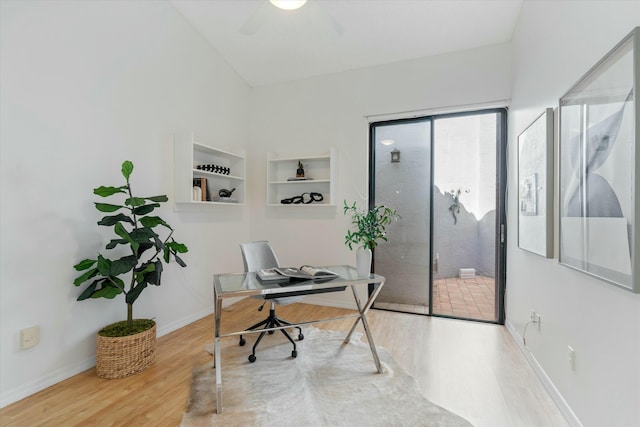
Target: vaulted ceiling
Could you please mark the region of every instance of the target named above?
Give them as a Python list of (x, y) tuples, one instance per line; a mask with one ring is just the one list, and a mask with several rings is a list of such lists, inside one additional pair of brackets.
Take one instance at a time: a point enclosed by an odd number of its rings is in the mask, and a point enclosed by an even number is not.
[(506, 42), (510, 41), (523, 0), (309, 0), (302, 8), (292, 11), (277, 9), (267, 0), (172, 0), (173, 4), (225, 59), (252, 87), (306, 78), (319, 75), (379, 65)]

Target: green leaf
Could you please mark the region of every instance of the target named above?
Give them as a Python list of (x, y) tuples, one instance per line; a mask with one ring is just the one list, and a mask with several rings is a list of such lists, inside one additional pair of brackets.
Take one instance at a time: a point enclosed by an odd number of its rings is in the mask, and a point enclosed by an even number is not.
[(165, 249), (165, 245), (164, 242), (159, 239), (157, 235), (155, 238), (154, 236), (155, 246), (158, 250), (163, 250)]
[(117, 276), (126, 273), (132, 269), (137, 265), (138, 259), (135, 255), (129, 255), (112, 262), (110, 268), (108, 275), (113, 276)]
[(124, 207), (125, 206), (109, 204), (101, 203), (94, 203), (97, 210), (101, 211), (102, 212), (114, 212)]
[(176, 254), (174, 252), (174, 256), (176, 263), (182, 267), (186, 267), (187, 266), (185, 262)]
[(97, 267), (100, 274), (104, 276), (108, 276), (111, 265), (112, 262), (108, 259), (104, 258), (101, 254), (98, 257), (98, 263)]
[(146, 203), (144, 198), (136, 197), (126, 198), (125, 203), (126, 205), (134, 207), (142, 206)]
[(78, 286), (86, 281), (91, 278), (97, 275), (98, 273), (98, 269), (96, 268), (91, 268), (93, 269), (89, 270), (82, 275), (76, 278), (73, 282), (75, 286)]
[(168, 242), (167, 245), (172, 251), (180, 253), (184, 253), (188, 252), (188, 250), (187, 246), (181, 243), (174, 241), (170, 242)]
[(106, 245), (106, 249), (111, 249), (115, 248), (118, 244), (124, 244), (128, 243), (126, 240), (122, 239), (113, 239)]
[(124, 214), (120, 213), (120, 214), (113, 216), (106, 216), (101, 219), (97, 224), (99, 225), (106, 226), (111, 226), (118, 222), (124, 221), (133, 225), (134, 221), (128, 216)]
[(130, 244), (134, 252), (136, 252), (137, 251), (139, 247), (139, 243), (132, 238), (129, 234), (124, 228), (121, 223), (119, 223), (119, 222), (115, 224), (114, 230), (116, 233)]
[(96, 260), (90, 259), (85, 259), (80, 262), (73, 267), (78, 271), (82, 271), (87, 269), (93, 266), (96, 262)]
[(138, 297), (147, 286), (147, 282), (141, 282), (136, 285), (132, 290), (128, 292), (125, 299), (127, 304), (132, 304), (136, 301)]
[(134, 240), (139, 243), (147, 243), (147, 242), (151, 243), (152, 240), (158, 236), (152, 229), (144, 227), (146, 228), (139, 228), (134, 230), (130, 233), (130, 237)]
[(150, 228), (152, 228), (158, 225), (163, 225), (166, 227), (170, 228), (166, 222), (164, 220), (157, 216), (153, 216), (149, 217), (144, 217), (139, 220), (141, 224), (145, 227)]
[(106, 197), (119, 193), (126, 193), (126, 186), (119, 187), (107, 186), (101, 186), (93, 190), (94, 194), (95, 194), (102, 197)]
[(170, 262), (170, 253), (169, 248), (165, 246), (163, 249), (163, 258), (166, 264)]
[(123, 162), (122, 167), (122, 174), (128, 182), (131, 174), (134, 168), (134, 167), (131, 161), (127, 160)]
[(107, 278), (110, 283), (110, 286), (114, 286), (118, 288), (122, 291), (124, 291), (125, 287), (125, 285), (123, 281), (119, 278), (114, 276), (111, 276)]
[(158, 196), (148, 197), (145, 199), (155, 202), (166, 202), (168, 201), (168, 197), (165, 195), (162, 195)]
[(106, 279), (103, 278), (96, 280), (89, 285), (77, 298), (77, 301), (81, 301), (90, 298), (95, 291), (97, 287), (101, 282), (105, 280)]
[(139, 243), (139, 248), (136, 254), (138, 258), (141, 258), (142, 254), (146, 251), (150, 249), (155, 247), (154, 244), (147, 242), (143, 243)]
[(156, 207), (160, 207), (160, 204), (156, 203), (152, 203), (154, 204), (148, 204), (141, 206), (133, 208), (132, 213), (136, 215), (145, 215), (153, 211)]
[(122, 293), (122, 290), (105, 281), (102, 288), (94, 292), (91, 296), (91, 298), (103, 298), (112, 299), (118, 295)]
[(163, 270), (163, 266), (161, 260), (157, 260), (148, 266), (143, 273), (143, 281), (150, 284), (154, 285), (159, 286), (161, 282), (161, 275)]

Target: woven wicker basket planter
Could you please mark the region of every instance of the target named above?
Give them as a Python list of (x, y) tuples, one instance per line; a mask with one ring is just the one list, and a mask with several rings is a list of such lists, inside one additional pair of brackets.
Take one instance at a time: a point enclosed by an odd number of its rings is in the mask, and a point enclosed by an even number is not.
[(136, 374), (145, 370), (154, 363), (156, 355), (156, 324), (154, 323), (153, 327), (143, 332), (133, 335), (121, 337), (106, 337), (97, 335), (96, 354), (96, 372), (98, 377), (110, 379), (121, 378)]

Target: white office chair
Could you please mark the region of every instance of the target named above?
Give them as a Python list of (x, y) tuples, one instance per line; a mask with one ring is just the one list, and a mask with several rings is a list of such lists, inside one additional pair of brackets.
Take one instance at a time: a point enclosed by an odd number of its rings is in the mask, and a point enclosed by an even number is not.
[[(280, 266), (279, 265), (275, 254), (268, 241), (255, 241), (257, 242), (241, 243), (240, 246), (243, 258), (245, 272), (255, 272), (261, 269), (272, 268)], [(269, 316), (264, 320), (251, 326), (246, 330), (254, 330), (264, 325), (264, 329), (289, 325), (292, 325), (285, 320), (278, 318), (275, 313), (275, 304), (282, 305), (290, 304), (301, 300), (305, 296), (296, 296), (276, 298), (268, 298), (268, 296), (259, 296), (255, 298), (259, 298), (265, 300), (258, 310), (261, 311), (266, 302), (270, 301), (270, 309)], [(266, 331), (262, 331), (253, 346), (252, 353), (247, 359), (253, 363), (256, 359), (255, 352)], [(292, 338), (285, 329), (279, 329), (293, 345), (293, 350), (291, 355), (294, 359), (297, 355), (296, 344)], [(303, 340), (304, 336), (300, 327), (294, 327), (298, 329), (298, 339)], [(243, 346), (246, 342), (242, 335), (240, 335), (239, 345)], [(269, 331), (270, 335), (276, 331)]]

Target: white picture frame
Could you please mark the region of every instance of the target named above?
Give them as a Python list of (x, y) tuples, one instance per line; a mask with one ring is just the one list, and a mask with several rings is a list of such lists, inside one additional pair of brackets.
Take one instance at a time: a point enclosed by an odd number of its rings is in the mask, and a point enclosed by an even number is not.
[(638, 51), (640, 44), (640, 27), (637, 27), (582, 77), (571, 89), (560, 98), (559, 118), (559, 260), (561, 264), (576, 269), (633, 292), (640, 293), (640, 243), (637, 227), (640, 210), (640, 187), (638, 183), (640, 159), (640, 141), (637, 123), (640, 123), (638, 89), (640, 80), (640, 59)]
[(553, 258), (553, 218), (553, 190), (554, 180), (553, 175), (554, 112), (552, 108), (548, 108), (533, 121), (518, 137), (518, 246), (522, 249), (547, 258)]

